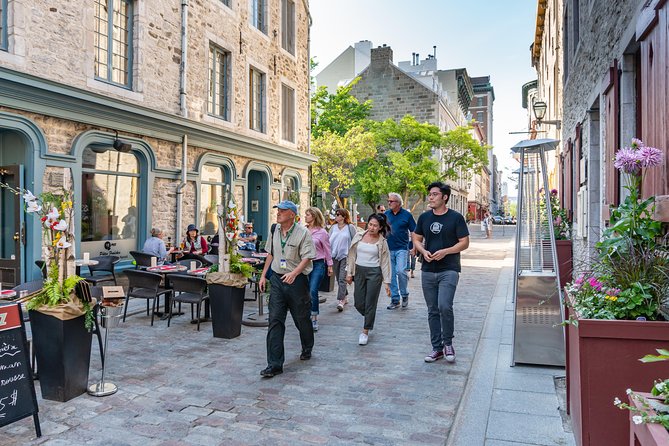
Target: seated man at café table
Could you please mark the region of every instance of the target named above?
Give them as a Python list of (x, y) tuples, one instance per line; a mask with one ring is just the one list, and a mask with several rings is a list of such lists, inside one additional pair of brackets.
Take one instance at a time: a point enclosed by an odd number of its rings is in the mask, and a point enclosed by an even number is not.
[(159, 228), (151, 228), (151, 237), (146, 240), (143, 247), (142, 251), (146, 253), (150, 254), (158, 258), (157, 264), (162, 264), (168, 260), (168, 256), (175, 250), (173, 246), (167, 251), (165, 243), (162, 239), (163, 237), (163, 231)]
[(243, 243), (240, 247), (241, 250), (254, 251), (256, 250), (256, 241), (258, 237), (257, 234), (253, 230), (253, 223), (247, 222), (244, 227), (246, 229), (239, 236), (239, 241)]
[(311, 303), (308, 276), (312, 269), (312, 259), (317, 255), (309, 230), (304, 226), (296, 222), (297, 206), (291, 201), (285, 200), (273, 207), (277, 209), (277, 225), (273, 233), (269, 235), (267, 245), (268, 255), (259, 283), (260, 290), (265, 291), (268, 270), (272, 270), (269, 304), (269, 323), (267, 337), (267, 367), (260, 372), (262, 377), (271, 378), (283, 372), (285, 324), (288, 310), (291, 315), (300, 335), (302, 351), (299, 359), (306, 360), (311, 358), (314, 341), (314, 335), (311, 319)]

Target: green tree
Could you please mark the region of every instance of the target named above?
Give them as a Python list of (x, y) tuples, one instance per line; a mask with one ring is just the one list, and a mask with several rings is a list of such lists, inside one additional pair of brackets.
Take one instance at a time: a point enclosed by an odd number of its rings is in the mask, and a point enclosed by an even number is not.
[(355, 97), (350, 94), (351, 87), (360, 79), (358, 77), (348, 85), (344, 86), (338, 88), (335, 94), (329, 93), (324, 86), (319, 87), (316, 91), (311, 100), (311, 124), (312, 142), (329, 132), (343, 136), (353, 127), (362, 123), (368, 117), (372, 107), (371, 101), (367, 101), (361, 104)]
[[(369, 123), (370, 131), (374, 136), (378, 152), (377, 157), (363, 161), (355, 170), (355, 183), (357, 194), (374, 209), (379, 197), (390, 192), (397, 192), (402, 196), (406, 206), (412, 210), (420, 203), (426, 192), (426, 186), (440, 176), (438, 162), (434, 159), (433, 152), (438, 148), (442, 138), (437, 126), (426, 123), (418, 123), (414, 117), (407, 115), (397, 123), (391, 119), (378, 123)], [(415, 200), (410, 206), (410, 199)]]
[(343, 136), (335, 132), (327, 132), (317, 138), (312, 139), (311, 148), (313, 154), (319, 158), (318, 162), (313, 165), (312, 176), (315, 186), (332, 194), (338, 202), (339, 206), (343, 207), (342, 193), (349, 190), (353, 186), (355, 179), (353, 173), (356, 167), (361, 163), (374, 157), (377, 153), (374, 141), (374, 135), (362, 126), (355, 126), (346, 132)]
[(488, 164), (488, 151), (491, 147), (486, 145), (482, 145), (474, 139), (470, 132), (472, 128), (461, 126), (444, 133), (440, 143), (441, 156), (442, 162), (442, 180), (457, 180), (463, 175), (469, 180), (472, 174), (479, 171), (484, 166)]

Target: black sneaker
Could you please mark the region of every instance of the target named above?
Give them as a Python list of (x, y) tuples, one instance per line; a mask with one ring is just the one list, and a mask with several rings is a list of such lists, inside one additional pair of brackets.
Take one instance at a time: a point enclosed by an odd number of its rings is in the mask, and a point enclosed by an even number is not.
[(304, 350), (301, 352), (300, 359), (301, 360), (307, 360), (311, 359), (312, 354), (310, 350)]
[(400, 308), (400, 303), (398, 302), (391, 302), (391, 304), (387, 306), (387, 309), (390, 310), (394, 310)]
[(443, 354), (446, 361), (451, 363), (455, 361), (456, 356), (454, 347), (451, 345), (447, 345), (444, 347)]
[(283, 369), (274, 367), (268, 366), (260, 372), (261, 377), (270, 378), (283, 373)]
[(403, 297), (402, 300), (401, 307), (403, 308), (407, 308), (408, 306), (408, 297)]

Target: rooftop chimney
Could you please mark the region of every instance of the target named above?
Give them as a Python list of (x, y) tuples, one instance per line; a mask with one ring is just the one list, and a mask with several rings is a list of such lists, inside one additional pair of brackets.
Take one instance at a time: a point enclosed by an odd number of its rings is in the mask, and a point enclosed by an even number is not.
[(383, 46), (371, 49), (371, 63), (372, 67), (380, 67), (388, 65), (393, 63), (393, 53), (391, 48), (384, 43)]

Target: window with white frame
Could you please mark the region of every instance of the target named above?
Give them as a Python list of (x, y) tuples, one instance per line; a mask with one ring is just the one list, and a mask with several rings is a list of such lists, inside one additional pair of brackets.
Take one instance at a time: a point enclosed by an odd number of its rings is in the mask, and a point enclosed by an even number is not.
[(282, 33), (282, 48), (291, 54), (295, 55), (295, 2), (292, 0), (282, 0), (281, 4), (282, 8), (281, 14), (282, 20), (282, 25), (281, 29)]
[(251, 0), (251, 19), (252, 25), (263, 33), (267, 34), (267, 0)]
[(295, 90), (287, 86), (282, 84), (282, 139), (286, 141), (295, 142)]
[(107, 81), (127, 87), (131, 86), (132, 1), (128, 0), (95, 0), (95, 39), (94, 43), (95, 49), (95, 77)]
[(254, 130), (261, 132), (265, 132), (265, 74), (252, 67), (249, 70), (249, 127)]
[(209, 52), (209, 75), (208, 108), (208, 113), (226, 120), (230, 120), (229, 112), (230, 114), (229, 102), (230, 94), (229, 90), (230, 82), (230, 62), (231, 58), (230, 53), (214, 45), (210, 45)]
[(223, 3), (226, 6), (231, 7), (231, 0), (220, 0), (222, 4)]

